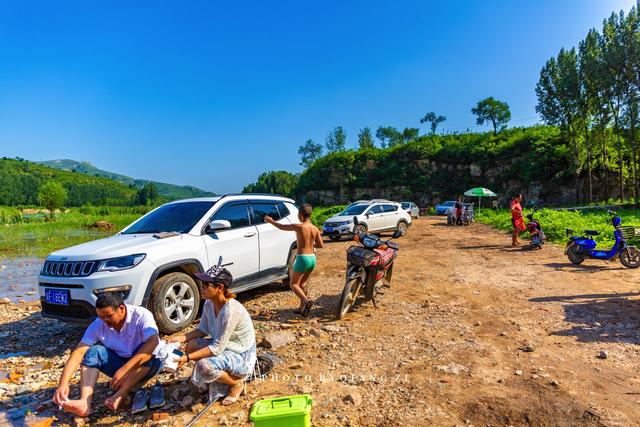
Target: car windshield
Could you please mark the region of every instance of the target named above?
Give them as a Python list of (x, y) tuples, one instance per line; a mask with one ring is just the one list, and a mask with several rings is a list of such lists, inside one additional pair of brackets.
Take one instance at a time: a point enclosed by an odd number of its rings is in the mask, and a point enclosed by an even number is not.
[(456, 203), (453, 201), (447, 201), (441, 204), (443, 205), (440, 206), (450, 207), (448, 206), (452, 206)]
[(409, 209), (411, 207), (411, 203), (405, 202), (406, 203), (402, 203), (402, 205), (401, 205), (403, 209)]
[(350, 206), (339, 214), (341, 216), (345, 216), (358, 215), (362, 214), (369, 205), (365, 204), (356, 204), (358, 205), (354, 205)]
[(214, 204), (215, 202), (209, 201), (203, 202), (195, 202), (173, 203), (162, 206), (146, 215), (122, 233), (125, 234), (137, 234), (148, 233), (173, 232), (186, 233), (190, 231), (193, 227)]

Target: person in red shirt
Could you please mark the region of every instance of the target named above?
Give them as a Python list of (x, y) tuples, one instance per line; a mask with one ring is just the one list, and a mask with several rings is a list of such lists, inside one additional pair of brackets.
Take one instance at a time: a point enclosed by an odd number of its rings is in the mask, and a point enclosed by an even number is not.
[(522, 207), (520, 203), (522, 199), (522, 194), (518, 193), (513, 199), (510, 204), (510, 207), (512, 215), (513, 232), (512, 237), (512, 246), (516, 246), (520, 245), (518, 238), (519, 235), (526, 230), (523, 217), (522, 211)]

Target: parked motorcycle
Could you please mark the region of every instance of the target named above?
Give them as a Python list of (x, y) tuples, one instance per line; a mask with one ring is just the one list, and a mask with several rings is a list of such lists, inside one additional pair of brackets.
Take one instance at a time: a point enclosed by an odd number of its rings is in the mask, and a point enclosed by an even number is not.
[[(338, 305), (337, 318), (342, 319), (349, 311), (359, 297), (363, 297), (363, 302), (372, 301), (377, 308), (375, 298), (383, 287), (390, 287), (394, 261), (397, 256), (398, 244), (390, 240), (401, 237), (402, 233), (396, 230), (391, 239), (385, 241), (378, 236), (359, 231), (354, 234), (354, 240), (363, 246), (352, 246), (348, 248), (347, 253), (346, 281)], [(358, 230), (358, 219), (354, 216), (354, 230)]]
[(542, 245), (545, 243), (546, 237), (540, 225), (539, 221), (535, 219), (533, 215), (537, 209), (534, 209), (534, 211), (526, 216), (529, 221), (527, 225), (527, 230), (530, 234), (531, 238), (531, 246), (542, 250)]
[(599, 235), (599, 232), (594, 230), (585, 230), (583, 236), (574, 236), (571, 228), (565, 230), (569, 239), (566, 246), (565, 253), (573, 264), (579, 265), (586, 259), (590, 259), (613, 260), (619, 258), (622, 265), (628, 268), (638, 268), (640, 265), (640, 251), (634, 246), (628, 245), (627, 240), (636, 237), (640, 235), (640, 231), (633, 227), (621, 227), (621, 220), (614, 211), (608, 211), (610, 217), (609, 221), (613, 225), (614, 229), (615, 245), (609, 250), (596, 249), (596, 243), (592, 237)]

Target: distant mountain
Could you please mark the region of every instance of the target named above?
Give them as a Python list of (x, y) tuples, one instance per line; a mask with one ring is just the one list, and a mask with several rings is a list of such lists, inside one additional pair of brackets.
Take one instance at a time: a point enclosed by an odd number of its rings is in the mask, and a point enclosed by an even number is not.
[(86, 161), (80, 162), (68, 159), (61, 159), (48, 161), (34, 162), (45, 166), (60, 170), (70, 171), (83, 174), (111, 179), (126, 185), (141, 188), (147, 183), (153, 183), (157, 188), (160, 195), (172, 199), (183, 199), (188, 198), (213, 196), (216, 194), (191, 186), (182, 186), (166, 183), (140, 179), (136, 179), (123, 175), (103, 170)]

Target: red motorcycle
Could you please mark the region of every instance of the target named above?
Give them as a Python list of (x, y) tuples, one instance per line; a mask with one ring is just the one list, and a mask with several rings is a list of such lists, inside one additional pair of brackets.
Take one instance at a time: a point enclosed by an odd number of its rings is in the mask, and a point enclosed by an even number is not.
[[(354, 234), (354, 240), (363, 246), (350, 246), (347, 251), (347, 260), (346, 281), (338, 305), (337, 318), (342, 319), (349, 311), (359, 297), (365, 302), (372, 301), (377, 308), (375, 298), (383, 287), (390, 287), (394, 261), (397, 256), (398, 245), (390, 240), (384, 241), (378, 236), (359, 231)], [(391, 238), (398, 238), (403, 234), (397, 230)], [(354, 231), (357, 230), (358, 220), (354, 216)]]

